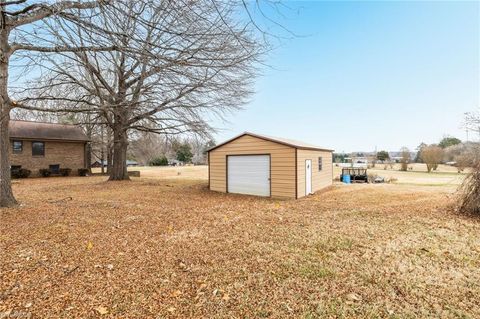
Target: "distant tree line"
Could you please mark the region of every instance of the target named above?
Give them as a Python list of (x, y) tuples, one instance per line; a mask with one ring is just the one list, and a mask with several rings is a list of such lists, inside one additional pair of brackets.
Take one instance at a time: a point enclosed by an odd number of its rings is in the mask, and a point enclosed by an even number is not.
[(417, 148), (417, 154), (415, 161), (419, 163), (425, 163), (427, 166), (427, 171), (430, 172), (437, 169), (440, 163), (448, 163), (457, 167), (458, 171), (461, 172), (468, 167), (473, 167), (480, 149), (480, 144), (475, 142), (463, 142), (459, 139), (454, 137), (445, 137), (437, 144), (428, 145), (422, 142)]
[(207, 164), (207, 150), (211, 147), (215, 146), (215, 142), (210, 139), (204, 139), (197, 136), (174, 137), (170, 137), (148, 133), (144, 133), (139, 136), (130, 142), (127, 157), (138, 162), (142, 165), (159, 166), (164, 166), (175, 163), (178, 164), (190, 164), (200, 165)]
[(473, 167), (476, 159), (480, 153), (480, 144), (473, 142), (463, 142), (458, 138), (450, 136), (446, 136), (440, 140), (438, 144), (427, 144), (422, 142), (416, 149), (415, 152), (411, 152), (407, 147), (402, 147), (399, 152), (389, 152), (385, 150), (381, 150), (375, 153), (368, 153), (354, 152), (349, 154), (343, 153), (334, 153), (333, 158), (335, 163), (345, 163), (347, 158), (366, 157), (373, 168), (375, 164), (382, 163), (393, 167), (393, 163), (399, 163), (401, 171), (406, 171), (411, 163), (425, 163), (429, 173), (438, 169), (439, 164), (446, 163), (457, 167), (458, 172), (463, 172), (468, 167)]

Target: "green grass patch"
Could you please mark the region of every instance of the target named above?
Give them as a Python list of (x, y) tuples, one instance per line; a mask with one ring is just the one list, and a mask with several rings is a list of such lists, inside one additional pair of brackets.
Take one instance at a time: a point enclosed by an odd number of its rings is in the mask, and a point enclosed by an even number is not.
[(319, 252), (330, 252), (334, 253), (339, 251), (348, 250), (352, 249), (354, 243), (352, 239), (343, 237), (335, 236), (337, 237), (329, 237), (325, 240), (317, 242), (315, 245), (315, 249)]
[(312, 280), (323, 279), (333, 277), (335, 276), (335, 272), (326, 267), (322, 265), (312, 263), (308, 263), (301, 266), (298, 270), (298, 274), (302, 277)]

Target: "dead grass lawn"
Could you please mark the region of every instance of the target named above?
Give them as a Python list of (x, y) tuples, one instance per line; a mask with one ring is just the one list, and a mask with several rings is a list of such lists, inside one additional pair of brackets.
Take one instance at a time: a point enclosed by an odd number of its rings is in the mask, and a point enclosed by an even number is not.
[(130, 182), (108, 183), (105, 177), (59, 178), (23, 180), (15, 183), (15, 191), (22, 204), (21, 208), (0, 210), (0, 316), (29, 316), (37, 318), (169, 318), (336, 318), (371, 318), (480, 317), (479, 299), (480, 291), (480, 225), (478, 221), (454, 215), (446, 209), (452, 199), (451, 188), (403, 185), (336, 185), (333, 190), (296, 201), (283, 201), (209, 192), (205, 180), (142, 178)]

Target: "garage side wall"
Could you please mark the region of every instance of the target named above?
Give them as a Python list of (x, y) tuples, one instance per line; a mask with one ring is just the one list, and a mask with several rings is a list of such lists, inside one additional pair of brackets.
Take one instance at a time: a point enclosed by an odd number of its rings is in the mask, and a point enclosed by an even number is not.
[(268, 141), (248, 135), (245, 135), (222, 146), (210, 152), (210, 189), (214, 191), (226, 192), (226, 155), (240, 155), (271, 154), (271, 197), (295, 198), (295, 149), (292, 147)]
[[(312, 191), (315, 192), (332, 185), (333, 181), (332, 152), (325, 151), (305, 150), (297, 149), (297, 169), (298, 179), (297, 183), (298, 197), (302, 197), (305, 196), (306, 183), (305, 176), (305, 161), (309, 159), (312, 160)], [(318, 158), (322, 156), (322, 170), (319, 172)]]

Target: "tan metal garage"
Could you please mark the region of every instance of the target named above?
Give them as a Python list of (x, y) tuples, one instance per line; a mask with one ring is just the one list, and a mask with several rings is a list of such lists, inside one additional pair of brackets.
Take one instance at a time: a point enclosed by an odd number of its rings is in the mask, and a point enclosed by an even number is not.
[(332, 150), (322, 148), (296, 141), (246, 132), (208, 150), (209, 172), (209, 186), (211, 190), (221, 192), (245, 194), (269, 197), (288, 198), (299, 198), (315, 192), (331, 185), (333, 177), (332, 156)]

